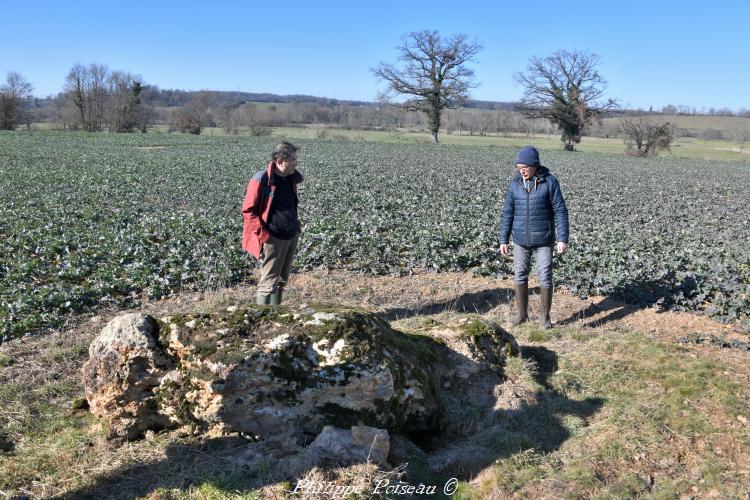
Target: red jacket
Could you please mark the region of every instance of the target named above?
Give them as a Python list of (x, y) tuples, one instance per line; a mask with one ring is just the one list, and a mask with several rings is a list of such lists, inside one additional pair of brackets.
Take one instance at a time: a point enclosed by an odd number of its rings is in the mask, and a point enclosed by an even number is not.
[[(269, 240), (270, 234), (266, 226), (276, 187), (273, 169), (274, 164), (272, 160), (266, 170), (259, 171), (250, 179), (242, 208), (243, 222), (243, 229), (242, 248), (258, 259), (260, 258), (262, 244)], [(295, 201), (295, 206), (298, 202), (297, 195), (297, 185), (304, 179), (299, 172), (295, 171), (291, 178)]]

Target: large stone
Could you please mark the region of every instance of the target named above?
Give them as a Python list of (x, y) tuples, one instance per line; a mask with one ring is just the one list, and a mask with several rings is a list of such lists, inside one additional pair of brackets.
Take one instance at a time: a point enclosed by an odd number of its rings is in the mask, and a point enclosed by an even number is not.
[(436, 337), (398, 332), (373, 313), (342, 307), (265, 308), (251, 305), (218, 313), (164, 318), (157, 322), (144, 315), (123, 315), (108, 324), (90, 348), (91, 359), (84, 368), (84, 383), (93, 414), (110, 418), (115, 434), (131, 439), (148, 430), (183, 424), (214, 433), (244, 433), (260, 439), (291, 441), (304, 445), (330, 425), (347, 429), (367, 426), (402, 433), (460, 429), (455, 419), (462, 420), (461, 412), (477, 412), (473, 407), (492, 408), (494, 404), (493, 388), (503, 382), (502, 367), (506, 356), (518, 351), (513, 338), (496, 325), (479, 319), (436, 333)]
[(354, 426), (350, 430), (340, 429), (330, 426), (326, 426), (309, 447), (314, 449), (323, 457), (341, 466), (346, 466), (359, 463), (373, 463), (380, 466), (386, 466), (390, 447), (390, 437), (387, 431), (366, 426)]
[(132, 313), (119, 316), (107, 324), (89, 348), (89, 361), (83, 365), (83, 383), (90, 410), (96, 416), (110, 418), (113, 434), (129, 439), (137, 437), (147, 430), (164, 428), (177, 423), (158, 411), (158, 397), (155, 391), (161, 386), (163, 376), (174, 367), (174, 359), (165, 353), (158, 341), (156, 321), (144, 314)]

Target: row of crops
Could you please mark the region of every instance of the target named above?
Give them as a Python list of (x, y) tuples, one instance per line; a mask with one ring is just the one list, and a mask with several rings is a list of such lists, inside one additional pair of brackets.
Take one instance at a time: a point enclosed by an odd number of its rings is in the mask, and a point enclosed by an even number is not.
[[(69, 314), (91, 311), (106, 305), (133, 306), (145, 298), (159, 298), (185, 290), (217, 289), (244, 281), (254, 264), (239, 248), (242, 223), (239, 211), (248, 177), (265, 164), (274, 143), (268, 139), (166, 135), (98, 135), (47, 133), (0, 133), (0, 334), (3, 340), (60, 326)], [(748, 165), (667, 159), (635, 159), (583, 153), (548, 152), (542, 158), (561, 181), (571, 216), (571, 252), (556, 259), (556, 283), (578, 293), (615, 295), (628, 301), (705, 312), (719, 320), (746, 319), (750, 313), (750, 171)], [(333, 268), (373, 274), (401, 274), (417, 268), (439, 271), (469, 270), (486, 275), (509, 276), (513, 262), (499, 256), (497, 245), (500, 211), (515, 152), (509, 149), (420, 144), (398, 145), (367, 142), (301, 141), (300, 169), (307, 179), (300, 189), (300, 215), (305, 228), (296, 262), (297, 270)]]

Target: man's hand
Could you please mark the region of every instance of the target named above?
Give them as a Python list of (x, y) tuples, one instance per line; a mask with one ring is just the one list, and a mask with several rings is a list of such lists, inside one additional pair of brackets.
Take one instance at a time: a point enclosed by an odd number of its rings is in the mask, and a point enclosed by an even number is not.
[(500, 251), (502, 255), (506, 256), (510, 255), (509, 246), (508, 244), (501, 244), (500, 247)]
[(564, 242), (558, 241), (556, 247), (557, 253), (561, 255), (565, 253), (566, 252), (568, 248), (568, 244)]

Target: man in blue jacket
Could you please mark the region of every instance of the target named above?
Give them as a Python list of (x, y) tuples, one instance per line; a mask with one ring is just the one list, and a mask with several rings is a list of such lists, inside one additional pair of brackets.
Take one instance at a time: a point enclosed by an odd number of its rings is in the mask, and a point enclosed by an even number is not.
[(534, 255), (540, 286), (541, 312), (540, 328), (545, 329), (551, 328), (550, 313), (553, 287), (552, 274), (552, 254), (555, 241), (558, 254), (563, 254), (568, 249), (568, 212), (558, 181), (540, 161), (537, 149), (532, 146), (525, 146), (519, 150), (516, 160), (517, 171), (512, 178), (506, 195), (500, 232), (500, 250), (503, 255), (510, 255), (509, 242), (512, 233), (514, 248), (514, 263), (515, 297), (517, 312), (511, 324), (517, 325), (528, 320), (528, 279), (532, 252)]

